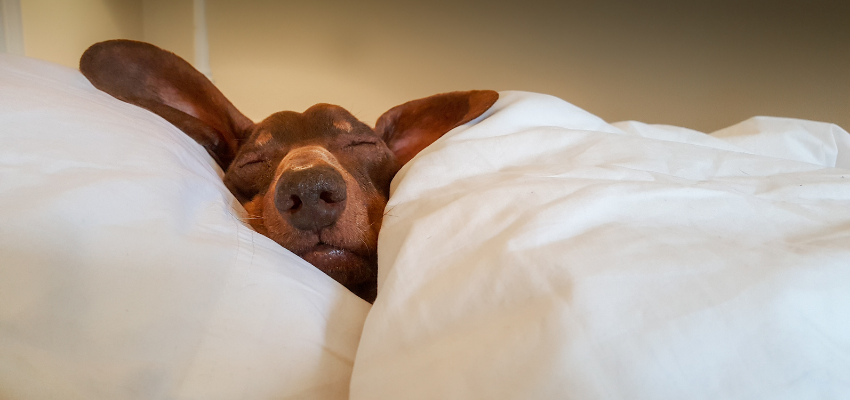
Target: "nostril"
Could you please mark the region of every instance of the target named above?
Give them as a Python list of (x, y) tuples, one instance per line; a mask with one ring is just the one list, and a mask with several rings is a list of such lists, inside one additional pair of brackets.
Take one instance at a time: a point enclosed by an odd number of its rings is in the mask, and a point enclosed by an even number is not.
[(290, 198), (289, 202), (290, 201), (292, 205), (287, 209), (292, 212), (298, 211), (302, 207), (302, 202), (300, 198), (296, 195), (291, 195)]
[(295, 194), (288, 196), (279, 196), (276, 201), (278, 209), (283, 212), (295, 212), (302, 207), (302, 202), (299, 196)]
[(325, 202), (326, 203), (331, 204), (336, 203), (345, 199), (341, 197), (337, 191), (337, 193), (329, 191), (324, 191), (320, 194), (319, 198)]

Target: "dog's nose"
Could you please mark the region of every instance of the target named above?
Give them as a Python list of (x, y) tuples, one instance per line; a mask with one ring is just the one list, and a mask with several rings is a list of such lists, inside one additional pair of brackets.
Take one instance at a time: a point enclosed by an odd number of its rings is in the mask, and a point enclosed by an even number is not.
[(284, 172), (280, 177), (276, 189), (275, 205), (283, 217), (289, 220), (293, 227), (302, 230), (317, 231), (335, 223), (344, 210), (346, 202), (346, 183), (340, 173), (330, 166), (324, 165), (300, 169), (295, 169)]

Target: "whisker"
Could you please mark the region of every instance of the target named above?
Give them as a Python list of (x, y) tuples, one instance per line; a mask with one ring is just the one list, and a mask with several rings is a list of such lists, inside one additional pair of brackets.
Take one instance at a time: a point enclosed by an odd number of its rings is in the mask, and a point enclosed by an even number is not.
[(246, 215), (244, 218), (244, 219), (249, 220), (259, 220), (263, 219), (263, 217), (259, 215), (247, 214)]
[(370, 249), (370, 247), (366, 241), (365, 240), (366, 233), (367, 233), (365, 229), (362, 229), (358, 226), (354, 226), (354, 229), (360, 232), (360, 235), (357, 235), (358, 238), (362, 243), (366, 249)]

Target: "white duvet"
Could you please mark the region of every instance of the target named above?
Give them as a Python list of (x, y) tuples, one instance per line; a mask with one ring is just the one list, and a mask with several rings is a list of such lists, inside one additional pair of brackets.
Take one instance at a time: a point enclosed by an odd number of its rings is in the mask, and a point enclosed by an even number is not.
[(379, 296), (373, 308), (311, 266), (248, 227), (241, 208), (220, 182), (219, 172), (201, 147), (159, 117), (98, 92), (76, 71), (35, 60), (0, 56), (0, 398), (19, 399), (786, 399), (850, 399), (850, 136), (835, 125), (790, 119), (756, 118), (710, 135), (679, 128), (630, 122), (610, 124), (557, 98), (524, 92), (505, 92), (484, 116), (447, 134), (408, 164), (396, 178), (379, 241)]
[(346, 399), (356, 346), (369, 305), (330, 278), (240, 221), (243, 210), (224, 186), (212, 160), (201, 147), (157, 115), (119, 101), (96, 89), (77, 71), (45, 62), (0, 54), (0, 399), (145, 399)]
[(834, 125), (780, 118), (756, 118), (709, 135), (684, 129), (631, 122), (610, 124), (559, 99), (533, 93), (507, 92), (485, 116), (450, 133), (417, 157), (396, 178), (379, 243), (379, 296), (368, 316), (353, 371), (351, 399), (850, 399), (850, 135)]

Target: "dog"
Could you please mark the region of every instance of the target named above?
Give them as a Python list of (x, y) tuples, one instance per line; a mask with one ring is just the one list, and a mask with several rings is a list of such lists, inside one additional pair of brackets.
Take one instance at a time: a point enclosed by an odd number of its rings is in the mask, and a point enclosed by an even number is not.
[(317, 104), (300, 113), (289, 111), (276, 112), (257, 124), (240, 113), (208, 79), (179, 56), (148, 43), (126, 40), (112, 40), (91, 45), (80, 58), (80, 70), (95, 87), (123, 101), (145, 108), (168, 121), (203, 146), (224, 172), (224, 183), (250, 216), (247, 222), (258, 232), (270, 238), (316, 267), (368, 302), (373, 302), (377, 294), (377, 240), (392, 179), (401, 167), (423, 149), (452, 129), (479, 117), (498, 100), (498, 92), (487, 90), (444, 93), (408, 102), (392, 108), (381, 116), (373, 129), (338, 105)]

